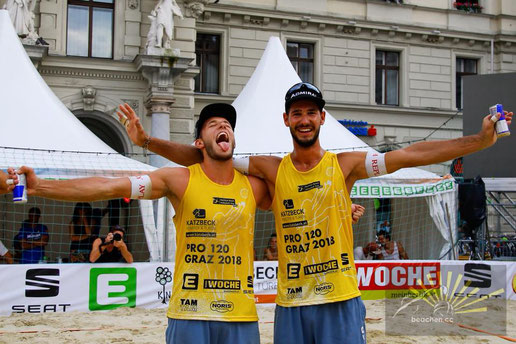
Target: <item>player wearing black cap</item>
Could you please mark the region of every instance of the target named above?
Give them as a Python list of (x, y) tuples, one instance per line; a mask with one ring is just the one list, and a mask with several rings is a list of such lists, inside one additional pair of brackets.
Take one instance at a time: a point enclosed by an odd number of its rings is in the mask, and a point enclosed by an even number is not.
[[(273, 204), (278, 242), (278, 291), (275, 324), (275, 342), (288, 344), (341, 343), (362, 343), (366, 342), (365, 325), (365, 308), (360, 298), (353, 256), (353, 241), (350, 192), (355, 181), (394, 172), (401, 168), (433, 164), (446, 161), (484, 149), (494, 144), (497, 139), (493, 121), (487, 115), (483, 121), (481, 130), (478, 134), (445, 141), (420, 142), (398, 150), (380, 154), (372, 149), (368, 152), (345, 152), (337, 154), (327, 152), (320, 146), (319, 131), (325, 121), (324, 100), (318, 88), (309, 83), (297, 83), (286, 92), (285, 103), (284, 124), (290, 129), (294, 146), (294, 151), (283, 158), (268, 156), (251, 156), (245, 163), (237, 162), (243, 172), (258, 176), (267, 181)], [(188, 164), (198, 162), (199, 154), (190, 146), (166, 142), (159, 153), (171, 160)], [(511, 123), (513, 112), (506, 114), (507, 121)]]
[[(202, 155), (202, 161), (187, 168), (162, 168), (145, 175), (126, 178), (87, 178), (62, 181), (40, 180), (29, 167), (22, 167), (17, 172), (26, 174), (28, 194), (59, 200), (89, 201), (128, 197), (135, 199), (153, 199), (167, 197), (174, 207), (176, 213), (174, 220), (176, 231), (176, 257), (172, 293), (167, 314), (169, 323), (166, 333), (166, 343), (195, 344), (202, 343), (213, 344), (240, 343), (259, 344), (258, 321), (252, 285), (247, 282), (253, 275), (254, 216), (256, 208), (267, 209), (271, 206), (265, 182), (255, 177), (242, 175), (233, 168), (232, 158), (234, 146), (235, 109), (229, 104), (212, 104), (204, 108), (196, 125), (196, 135), (195, 146)], [(129, 129), (135, 128), (134, 113), (122, 105), (121, 110), (130, 118)], [(11, 168), (8, 176), (16, 182), (18, 177)]]

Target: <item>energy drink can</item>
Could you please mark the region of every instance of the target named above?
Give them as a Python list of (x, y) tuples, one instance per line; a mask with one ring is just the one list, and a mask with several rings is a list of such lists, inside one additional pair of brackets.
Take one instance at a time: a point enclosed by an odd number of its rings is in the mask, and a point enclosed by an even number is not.
[(13, 202), (15, 203), (22, 204), (27, 203), (27, 202), (26, 179), (25, 174), (18, 174), (18, 183), (13, 190)]
[(496, 116), (497, 113), (500, 113), (501, 115), (498, 121), (496, 122), (495, 127), (497, 134), (498, 137), (508, 136), (511, 134), (510, 133), (505, 117), (502, 104), (498, 104), (494, 105), (489, 108), (491, 116)]

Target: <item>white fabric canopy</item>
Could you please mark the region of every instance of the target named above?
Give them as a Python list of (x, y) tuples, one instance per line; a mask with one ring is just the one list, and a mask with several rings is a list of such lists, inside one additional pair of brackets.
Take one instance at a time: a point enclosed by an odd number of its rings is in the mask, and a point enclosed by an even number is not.
[[(16, 34), (6, 10), (0, 10), (0, 46), (2, 50), (0, 57), (0, 117), (2, 125), (0, 127), (0, 169), (26, 165), (34, 168), (38, 176), (46, 178), (72, 178), (88, 176), (127, 176), (155, 170), (154, 167), (120, 155), (102, 141), (81, 123), (62, 103), (47, 85), (35, 68)], [(153, 212), (152, 201), (141, 201), (140, 206), (145, 233), (152, 261), (164, 260), (162, 249), (163, 220), (158, 224), (162, 227), (157, 227)]]
[[(284, 95), (291, 86), (301, 81), (288, 58), (278, 37), (271, 37), (255, 71), (233, 104), (237, 111), (237, 121), (235, 131), (236, 146), (235, 155), (251, 155), (260, 154), (282, 156), (293, 150), (292, 139), (289, 130), (284, 124), (282, 115), (284, 111)], [(453, 180), (441, 177), (433, 173), (417, 168), (401, 169), (390, 175), (358, 181), (351, 192), (352, 197), (363, 198), (390, 198), (429, 197), (428, 205), (435, 224), (446, 243), (443, 247), (436, 247), (429, 250), (439, 257), (447, 251), (455, 238), (449, 235), (457, 231), (455, 216), (457, 206), (456, 199), (457, 189)], [(326, 111), (326, 121), (321, 128), (320, 137), (321, 147), (332, 152), (352, 151), (374, 150), (341, 125), (331, 114)], [(444, 212), (447, 203), (451, 221)]]

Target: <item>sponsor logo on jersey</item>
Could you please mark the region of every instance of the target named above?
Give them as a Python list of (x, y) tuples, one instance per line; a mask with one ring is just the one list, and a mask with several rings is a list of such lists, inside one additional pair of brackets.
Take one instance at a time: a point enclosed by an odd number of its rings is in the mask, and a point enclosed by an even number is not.
[(205, 279), (204, 282), (204, 289), (212, 289), (233, 290), (240, 290), (241, 286), (241, 284), (240, 280), (231, 280), (211, 279)]
[(303, 185), (298, 185), (298, 192), (305, 192), (314, 189), (318, 189), (322, 188), (320, 181), (316, 181), (311, 183)]
[(210, 305), (210, 309), (213, 311), (221, 313), (225, 313), (230, 312), (234, 310), (234, 305), (232, 302), (224, 300), (219, 300), (215, 301), (212, 301)]
[(297, 263), (291, 263), (287, 264), (287, 278), (290, 279), (295, 279), (299, 278), (299, 274), (301, 267), (301, 265)]
[(320, 273), (325, 273), (329, 271), (337, 270), (338, 268), (338, 261), (336, 260), (333, 260), (329, 261), (316, 264), (310, 265), (308, 265), (304, 267), (304, 271), (305, 275), (310, 275)]
[(286, 210), (281, 212), (281, 217), (294, 216), (305, 215), (305, 210), (303, 209), (294, 209), (290, 210)]
[(187, 273), (183, 274), (183, 280), (182, 289), (189, 290), (196, 290), (198, 289), (199, 275), (197, 274), (192, 274)]
[(341, 261), (343, 266), (345, 266), (349, 264), (349, 257), (348, 253), (342, 253), (341, 256)]
[(286, 210), (287, 209), (293, 209), (294, 207), (294, 203), (292, 199), (285, 199), (284, 201), (283, 199), (283, 204)]
[(248, 276), (247, 279), (247, 287), (249, 288), (253, 288), (254, 286), (253, 276)]
[(286, 223), (282, 224), (282, 227), (285, 228), (290, 228), (306, 226), (308, 225), (308, 222), (305, 220), (301, 221)]
[(210, 238), (214, 238), (217, 236), (216, 232), (187, 232), (186, 235), (187, 239), (189, 237), (202, 237), (206, 238), (206, 237)]
[(207, 226), (212, 227), (216, 226), (216, 221), (214, 220), (210, 220), (194, 219), (190, 219), (192, 220), (187, 220), (186, 223), (187, 226)]
[(296, 287), (292, 288), (287, 288), (286, 293), (287, 299), (291, 299), (302, 298), (303, 292), (302, 287)]
[(230, 205), (234, 207), (237, 207), (235, 199), (229, 198), (213, 197), (213, 204), (224, 205)]
[(198, 306), (198, 300), (196, 299), (180, 299), (180, 310), (186, 312), (197, 312)]
[(330, 293), (334, 291), (334, 287), (333, 283), (327, 282), (320, 284), (315, 286), (314, 289), (315, 294), (320, 295), (325, 295)]
[(193, 213), (194, 217), (198, 219), (202, 219), (206, 218), (206, 210), (204, 209), (194, 209)]

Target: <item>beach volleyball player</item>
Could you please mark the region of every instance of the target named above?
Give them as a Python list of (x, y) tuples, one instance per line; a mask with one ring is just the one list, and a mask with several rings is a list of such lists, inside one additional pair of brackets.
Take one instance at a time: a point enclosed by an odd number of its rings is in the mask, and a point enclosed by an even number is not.
[[(196, 125), (196, 135), (195, 146), (202, 152), (203, 161), (186, 168), (161, 168), (146, 175), (127, 178), (86, 178), (61, 181), (40, 180), (29, 167), (21, 167), (18, 172), (26, 174), (28, 195), (71, 201), (90, 201), (129, 197), (136, 199), (153, 199), (168, 197), (176, 212), (174, 219), (177, 244), (173, 289), (167, 314), (169, 322), (166, 334), (166, 343), (190, 344), (207, 343), (211, 344), (238, 343), (256, 344), (260, 341), (253, 289), (253, 254), (254, 216), (256, 207), (269, 210), (270, 200), (265, 183), (258, 178), (241, 174), (233, 168), (232, 157), (235, 144), (233, 130), (236, 123), (235, 108), (226, 104), (210, 104), (203, 109)], [(13, 169), (9, 169), (10, 179), (17, 179)]]
[[(263, 178), (267, 183), (272, 198), (278, 241), (278, 290), (275, 320), (275, 343), (365, 343), (365, 308), (360, 298), (353, 255), (353, 239), (349, 193), (355, 181), (394, 172), (398, 169), (439, 163), (479, 151), (492, 145), (498, 140), (494, 129), (496, 120), (489, 115), (484, 118), (481, 129), (478, 134), (443, 141), (421, 142), (385, 154), (373, 152), (345, 152), (336, 154), (325, 151), (320, 145), (319, 136), (320, 127), (325, 123), (324, 99), (319, 89), (310, 83), (299, 83), (292, 86), (285, 95), (284, 123), (290, 130), (293, 139), (294, 151), (283, 158), (268, 156), (254, 156), (234, 161), (236, 167), (243, 172)], [(201, 160), (199, 151), (195, 147), (143, 136), (140, 132), (140, 141), (147, 140), (149, 149), (173, 161), (186, 165), (197, 163)], [(507, 123), (511, 122), (513, 114), (505, 112)]]

